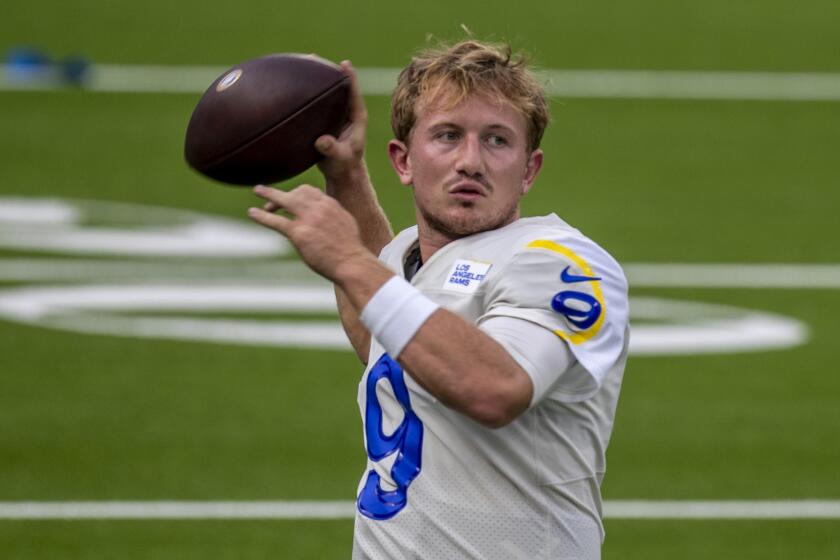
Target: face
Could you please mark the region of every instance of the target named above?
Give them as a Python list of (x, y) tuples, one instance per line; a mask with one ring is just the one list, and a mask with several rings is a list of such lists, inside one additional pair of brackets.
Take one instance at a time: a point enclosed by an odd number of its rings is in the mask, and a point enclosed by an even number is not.
[(509, 103), (498, 103), (482, 96), (471, 96), (452, 108), (439, 105), (420, 108), (407, 145), (394, 139), (389, 145), (389, 155), (402, 183), (413, 187), (418, 225), (422, 242), (424, 237), (438, 247), (460, 237), (501, 227), (519, 218), (519, 200), (530, 188), (541, 166), (543, 155), (541, 150), (528, 151), (527, 127), (524, 116)]

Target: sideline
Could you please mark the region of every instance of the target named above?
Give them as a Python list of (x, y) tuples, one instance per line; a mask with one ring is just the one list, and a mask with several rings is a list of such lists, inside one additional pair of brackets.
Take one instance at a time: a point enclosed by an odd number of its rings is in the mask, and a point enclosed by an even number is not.
[[(288, 520), (349, 519), (355, 516), (355, 503), (351, 501), (107, 501), (100, 502), (86, 501), (82, 502), (0, 502), (0, 520), (81, 520), (102, 519), (111, 520), (194, 519), (279, 519)], [(840, 500), (792, 500), (706, 501), (667, 501), (615, 500), (604, 503), (604, 517), (608, 519), (754, 520), (817, 519), (840, 519)]]
[[(537, 72), (546, 84), (547, 93), (552, 97), (567, 98), (622, 98), (655, 99), (784, 101), (840, 101), (840, 73), (667, 71), (653, 70), (580, 70), (554, 69)], [(100, 92), (111, 92), (195, 94), (202, 92), (227, 69), (221, 66), (184, 66), (99, 64), (92, 67), (90, 77), (83, 89)], [(397, 68), (357, 68), (362, 89), (366, 95), (390, 95), (399, 72)], [(14, 80), (7, 65), (0, 65), (0, 91), (19, 90), (51, 90), (63, 87), (54, 80)]]

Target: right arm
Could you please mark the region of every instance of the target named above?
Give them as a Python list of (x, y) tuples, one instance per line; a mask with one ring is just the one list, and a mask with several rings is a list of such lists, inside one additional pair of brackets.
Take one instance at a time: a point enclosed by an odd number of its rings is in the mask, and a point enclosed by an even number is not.
[[(363, 159), (360, 168), (353, 172), (357, 175), (342, 181), (332, 181), (328, 179), (326, 192), (340, 203), (355, 219), (358, 225), (363, 243), (370, 252), (377, 256), (393, 236), (389, 222), (379, 204), (369, 178)], [(363, 364), (367, 364), (371, 335), (359, 319), (359, 314), (342, 289), (335, 283), (336, 301), (340, 318), (344, 329), (358, 357)]]
[[(379, 203), (370, 179), (364, 159), (365, 138), (367, 122), (367, 114), (357, 77), (349, 61), (345, 61), (340, 65), (351, 81), (350, 122), (338, 138), (329, 135), (320, 137), (316, 142), (316, 147), (326, 158), (318, 165), (326, 180), (326, 193), (338, 201), (355, 219), (360, 231), (362, 242), (371, 253), (378, 255), (382, 249), (393, 237), (390, 224)], [(359, 359), (366, 365), (370, 346), (370, 334), (360, 322), (358, 313), (341, 288), (335, 285), (338, 312), (345, 331)]]
[[(393, 357), (406, 367), (416, 381), (445, 405), (464, 414), (489, 427), (502, 427), (527, 409), (532, 397), (533, 386), (528, 375), (502, 345), (476, 326), (446, 309), (435, 309), (402, 350), (395, 350)], [(381, 288), (394, 277), (394, 272), (384, 265), (364, 244), (356, 219), (333, 199), (314, 187), (305, 185), (288, 192), (259, 187), (254, 190), (257, 195), (273, 203), (273, 207), (284, 210), (286, 215), (270, 213), (253, 208), (248, 211), (253, 220), (282, 234), (295, 246), (304, 262), (320, 275), (334, 282), (355, 320)]]

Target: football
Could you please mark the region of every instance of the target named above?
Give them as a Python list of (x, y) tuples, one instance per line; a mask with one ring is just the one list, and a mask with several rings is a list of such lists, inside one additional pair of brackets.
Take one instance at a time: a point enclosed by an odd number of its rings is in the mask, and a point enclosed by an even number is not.
[(247, 61), (231, 68), (218, 77), (203, 94), (193, 112), (187, 128), (185, 142), (185, 159), (191, 167), (205, 176), (227, 184), (246, 185), (277, 183), (301, 173), (319, 161), (322, 156), (314, 147), (315, 139), (324, 134), (339, 135), (349, 118), (350, 80), (338, 65), (313, 55), (291, 54), (274, 54)]

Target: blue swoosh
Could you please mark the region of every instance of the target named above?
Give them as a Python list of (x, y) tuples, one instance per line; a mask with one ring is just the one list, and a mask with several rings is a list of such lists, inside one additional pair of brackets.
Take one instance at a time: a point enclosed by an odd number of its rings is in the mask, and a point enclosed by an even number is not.
[(570, 266), (567, 266), (561, 273), (560, 278), (563, 282), (568, 283), (575, 283), (591, 281), (598, 281), (602, 279), (598, 277), (581, 276), (570, 274), (569, 271)]

